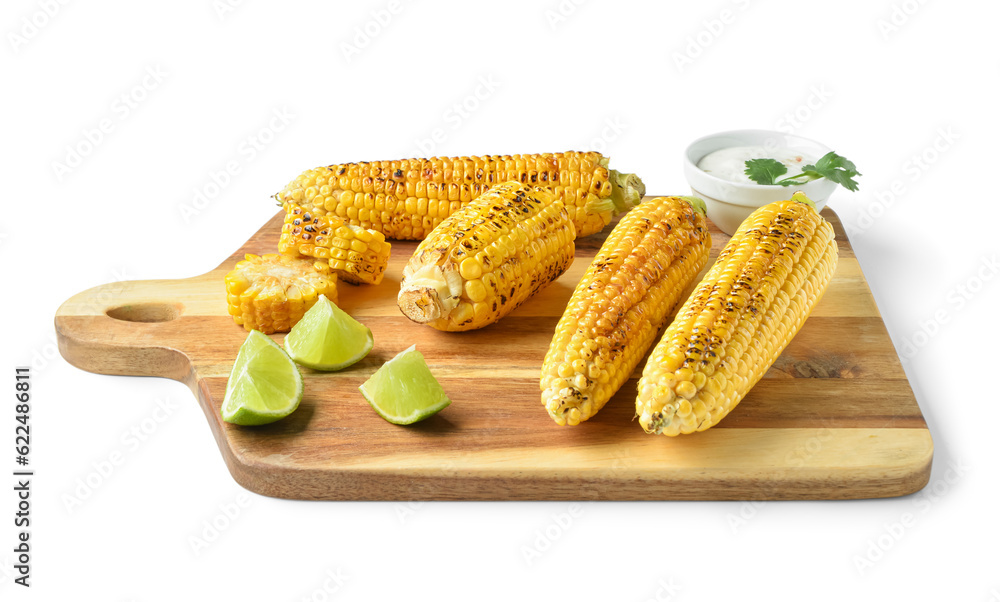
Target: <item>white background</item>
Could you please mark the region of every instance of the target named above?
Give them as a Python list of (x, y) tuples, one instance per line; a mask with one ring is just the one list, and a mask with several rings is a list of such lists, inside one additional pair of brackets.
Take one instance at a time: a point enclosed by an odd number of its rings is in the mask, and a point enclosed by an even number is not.
[[(9, 476), (0, 478), (0, 598), (7, 599), (175, 600), (180, 599), (586, 599), (601, 600), (870, 599), (1000, 600), (997, 500), (997, 368), (997, 222), (997, 5), (985, 2), (721, 0), (690, 4), (593, 1), (476, 3), (409, 0), (348, 3), (242, 1), (225, 13), (214, 0), (163, 3), (9, 0), (2, 10), (2, 190), (3, 374), (26, 362), (34, 365), (32, 589), (12, 584), (13, 498)], [(848, 502), (586, 503), (565, 528), (553, 528), (570, 503), (308, 503), (269, 499), (245, 491), (231, 479), (191, 392), (175, 381), (92, 375), (68, 365), (55, 351), (52, 318), (61, 302), (83, 289), (114, 280), (193, 277), (214, 267), (276, 212), (269, 196), (305, 168), (334, 162), (409, 157), (440, 128), (422, 154), (473, 154), (597, 148), (613, 156), (613, 165), (640, 174), (655, 195), (686, 192), (679, 159), (689, 141), (712, 132), (745, 127), (789, 130), (819, 140), (854, 160), (864, 174), (860, 193), (835, 192), (831, 205), (854, 231), (852, 241), (897, 348), (936, 443), (931, 485), (915, 497)], [(65, 503), (116, 452), (124, 459), (80, 504)], [(0, 437), (0, 464), (13, 466), (13, 400), (6, 399)], [(197, 555), (190, 542), (213, 521), (226, 527)], [(224, 186), (212, 188), (213, 176), (233, 161), (238, 170)], [(107, 132), (88, 149), (87, 134), (104, 120)], [(85, 155), (66, 173), (68, 147)], [(268, 140), (260, 151), (246, 151), (250, 136)], [(546, 549), (529, 564), (523, 550), (537, 545)], [(287, 125), (271, 120), (275, 110), (291, 115)], [(131, 429), (146, 427), (143, 442), (127, 436)], [(538, 536), (557, 533), (547, 548)]]

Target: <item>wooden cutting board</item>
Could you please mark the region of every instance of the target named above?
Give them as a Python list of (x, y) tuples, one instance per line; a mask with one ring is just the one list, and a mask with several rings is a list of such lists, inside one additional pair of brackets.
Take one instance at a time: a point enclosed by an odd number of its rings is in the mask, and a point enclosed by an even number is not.
[[(410, 499), (571, 499), (604, 500), (715, 499), (838, 499), (900, 496), (921, 489), (929, 480), (932, 440), (865, 279), (837, 216), (828, 208), (822, 213), (835, 227), (841, 254), (830, 288), (805, 325), (773, 367), (728, 417), (709, 431), (675, 438), (646, 435), (633, 417), (636, 383), (644, 362), (598, 416), (577, 427), (558, 427), (541, 407), (538, 373), (555, 325), (576, 284), (603, 240), (603, 234), (577, 240), (577, 259), (567, 273), (497, 325), (466, 333), (444, 333), (408, 321), (395, 305), (401, 271), (416, 243), (394, 242), (387, 276), (379, 286), (339, 286), (340, 306), (372, 329), (376, 345), (368, 357), (341, 373), (317, 373), (303, 367), (305, 394), (299, 410), (284, 420), (262, 427), (241, 427), (222, 422), (219, 412), (231, 366), (247, 333), (227, 315), (223, 277), (244, 254), (276, 252), (282, 217), (279, 213), (216, 270), (187, 280), (119, 282), (84, 291), (65, 302), (54, 319), (62, 354), (71, 364), (96, 373), (169, 377), (187, 383), (199, 401), (232, 476), (245, 488), (269, 496), (303, 499), (405, 500)], [(453, 401), (442, 413), (409, 427), (391, 425), (376, 415), (357, 389), (383, 362), (415, 343)], [(713, 226), (712, 262), (729, 238)]]

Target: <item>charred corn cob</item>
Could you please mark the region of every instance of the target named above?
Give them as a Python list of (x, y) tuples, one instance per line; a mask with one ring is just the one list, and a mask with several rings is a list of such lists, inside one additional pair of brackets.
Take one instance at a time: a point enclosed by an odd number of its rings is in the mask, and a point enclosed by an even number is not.
[(560, 425), (575, 425), (594, 416), (628, 379), (687, 288), (707, 263), (711, 242), (704, 215), (704, 203), (699, 199), (670, 197), (647, 200), (624, 216), (611, 232), (577, 286), (558, 324), (544, 361), (541, 376), (542, 402), (553, 419)]
[(355, 284), (380, 284), (388, 263), (391, 246), (380, 232), (365, 229), (345, 222), (334, 215), (317, 216), (298, 205), (288, 204), (278, 248), (282, 253), (309, 257), (328, 262), (330, 267), (340, 279)]
[(704, 430), (716, 424), (733, 409), (766, 372), (805, 321), (827, 287), (837, 264), (837, 247), (832, 226), (819, 216), (811, 202), (799, 192), (791, 200), (776, 202), (756, 210), (742, 224), (720, 254), (719, 258), (680, 310), (653, 351), (639, 380), (636, 410), (641, 425), (648, 433), (674, 435)]
[(574, 255), (574, 228), (561, 202), (552, 199), (548, 189), (509, 182), (497, 186), (449, 216), (420, 244), (404, 269), (398, 303), (402, 312), (413, 321), (427, 324), (439, 330), (458, 331), (481, 328), (498, 320), (512, 311), (532, 295), (559, 277), (571, 265)]
[(331, 165), (305, 171), (275, 196), (279, 202), (300, 204), (315, 215), (333, 214), (361, 227), (381, 231), (387, 238), (421, 240), (436, 226), (462, 206), (500, 183), (515, 180), (527, 185), (543, 186), (551, 189), (555, 199), (563, 203), (579, 237), (592, 234), (604, 228), (615, 214), (636, 206), (646, 190), (638, 176), (607, 169), (609, 159), (595, 152), (555, 153), (457, 157), (366, 162)]
[(272, 254), (259, 255), (247, 254), (225, 278), (229, 314), (247, 330), (258, 330), (266, 334), (289, 331), (322, 294), (336, 304), (337, 299), (336, 282), (338, 277), (325, 264), (318, 264), (313, 260), (292, 257), (288, 255)]

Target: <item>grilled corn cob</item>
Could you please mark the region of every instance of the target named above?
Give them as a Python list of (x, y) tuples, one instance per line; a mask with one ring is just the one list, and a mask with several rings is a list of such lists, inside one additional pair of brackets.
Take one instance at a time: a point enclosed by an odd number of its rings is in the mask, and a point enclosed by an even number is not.
[(615, 214), (635, 206), (642, 198), (646, 188), (635, 174), (623, 174), (607, 168), (609, 159), (596, 152), (567, 152), (535, 154), (457, 157), (366, 162), (331, 165), (305, 171), (275, 196), (279, 203), (299, 203), (315, 215), (333, 214), (361, 227), (381, 231), (387, 238), (421, 240), (436, 226), (462, 206), (500, 183), (515, 180), (525, 184), (551, 188), (555, 199), (563, 203), (580, 237), (601, 231)]
[(380, 232), (364, 229), (345, 222), (334, 215), (315, 216), (298, 205), (289, 203), (279, 242), (279, 251), (286, 254), (305, 256), (328, 262), (330, 267), (342, 280), (355, 284), (380, 284), (388, 263), (391, 246)]
[(321, 293), (333, 302), (337, 301), (336, 276), (327, 265), (308, 259), (295, 258), (288, 255), (272, 254), (259, 255), (247, 254), (225, 278), (229, 314), (247, 330), (258, 330), (266, 334), (289, 331), (318, 299)]
[(398, 303), (402, 312), (413, 321), (427, 324), (439, 330), (458, 331), (481, 328), (498, 320), (512, 311), (536, 292), (558, 278), (571, 265), (574, 254), (574, 228), (561, 202), (552, 199), (548, 189), (509, 182), (497, 186), (449, 216), (420, 244), (404, 269)]
[(766, 372), (805, 321), (827, 287), (837, 264), (837, 247), (832, 226), (816, 213), (814, 206), (802, 193), (796, 193), (792, 200), (776, 202), (756, 210), (742, 224), (720, 254), (719, 258), (680, 310), (653, 351), (639, 380), (636, 410), (641, 426), (649, 433), (671, 435), (704, 430), (716, 424), (732, 410)]
[(594, 416), (628, 379), (687, 288), (707, 263), (711, 242), (704, 215), (704, 203), (699, 199), (661, 197), (644, 202), (624, 216), (611, 232), (577, 286), (558, 324), (544, 361), (541, 376), (542, 402), (553, 419), (560, 425), (575, 425)]

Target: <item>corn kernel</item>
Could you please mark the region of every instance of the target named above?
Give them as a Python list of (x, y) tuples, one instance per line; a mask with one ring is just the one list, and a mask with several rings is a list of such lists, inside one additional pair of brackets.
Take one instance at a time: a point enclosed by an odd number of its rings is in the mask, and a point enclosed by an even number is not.
[(477, 280), (468, 280), (465, 284), (465, 293), (470, 300), (476, 303), (480, 303), (486, 300), (487, 296), (487, 291), (481, 280), (475, 279)]
[(682, 399), (677, 405), (676, 413), (679, 417), (683, 418), (689, 416), (692, 411), (692, 406), (690, 402), (686, 399)]
[(595, 365), (594, 364), (590, 364), (587, 370), (587, 375), (590, 379), (594, 380), (598, 380), (601, 376), (602, 370)]
[(471, 304), (467, 302), (460, 302), (457, 307), (453, 310), (452, 317), (456, 323), (461, 323), (470, 320), (474, 317), (474, 312)]
[(690, 400), (697, 394), (697, 388), (692, 381), (680, 381), (676, 387), (676, 394)]
[(696, 419), (700, 422), (705, 418), (708, 413), (708, 409), (706, 406), (706, 404), (699, 400), (694, 403), (692, 407), (692, 411)]
[(475, 321), (481, 323), (488, 321), (491, 310), (489, 304), (481, 302), (477, 302), (473, 304), (474, 318)]

